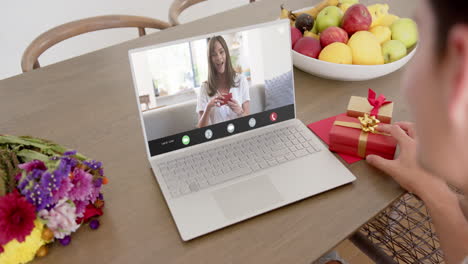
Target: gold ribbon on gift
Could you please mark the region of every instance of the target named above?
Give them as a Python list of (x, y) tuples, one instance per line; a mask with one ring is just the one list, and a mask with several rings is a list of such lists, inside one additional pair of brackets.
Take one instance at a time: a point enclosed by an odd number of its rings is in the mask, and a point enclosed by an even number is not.
[(367, 113), (362, 117), (358, 117), (360, 123), (349, 122), (341, 121), (335, 121), (334, 124), (335, 125), (344, 127), (360, 129), (361, 133), (359, 137), (358, 150), (358, 155), (363, 158), (365, 158), (368, 137), (369, 133), (378, 134), (389, 136), (391, 136), (387, 134), (383, 133), (377, 131), (377, 127), (380, 122), (375, 116), (371, 116)]

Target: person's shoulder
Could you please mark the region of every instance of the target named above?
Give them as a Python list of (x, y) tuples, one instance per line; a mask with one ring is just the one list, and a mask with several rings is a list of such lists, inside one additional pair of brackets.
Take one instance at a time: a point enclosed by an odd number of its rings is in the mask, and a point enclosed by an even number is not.
[(242, 74), (236, 73), (235, 80), (235, 82), (239, 84), (239, 86), (245, 86), (243, 85), (247, 84), (247, 78)]
[(201, 92), (206, 93), (207, 93), (208, 88), (208, 84), (207, 81), (204, 81), (201, 85), (200, 90)]

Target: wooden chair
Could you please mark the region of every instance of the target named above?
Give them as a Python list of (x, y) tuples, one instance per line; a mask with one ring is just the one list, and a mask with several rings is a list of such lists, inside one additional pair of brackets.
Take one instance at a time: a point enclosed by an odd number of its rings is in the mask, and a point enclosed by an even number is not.
[[(201, 2), (208, 1), (206, 0), (174, 0), (170, 7), (169, 12), (169, 22), (174, 26), (178, 25), (180, 24), (179, 19), (180, 14), (186, 9), (191, 6)], [(249, 0), (250, 4), (251, 3), (255, 2), (255, 0)]]
[(23, 54), (21, 64), (23, 72), (31, 71), (40, 67), (38, 60), (38, 57), (48, 49), (54, 45), (62, 41), (75, 36), (86, 33), (105, 29), (116, 28), (133, 27), (138, 28), (139, 36), (142, 36), (146, 34), (145, 28), (164, 29), (171, 26), (169, 23), (155, 19), (146, 17), (122, 15), (108, 15), (106, 16), (99, 16), (87, 18), (70, 22), (51, 29), (37, 37), (26, 49)]

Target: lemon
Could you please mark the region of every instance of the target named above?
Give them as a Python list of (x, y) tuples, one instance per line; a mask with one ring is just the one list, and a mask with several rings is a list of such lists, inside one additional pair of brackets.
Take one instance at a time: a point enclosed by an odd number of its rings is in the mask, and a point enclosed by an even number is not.
[(381, 46), (377, 37), (373, 34), (367, 31), (358, 31), (352, 36), (348, 42), (348, 46), (352, 49), (353, 64), (362, 65), (375, 65), (384, 64), (384, 59), (382, 53)]
[(380, 44), (382, 44), (387, 41), (391, 39), (392, 32), (389, 27), (379, 26), (375, 26), (377, 27), (373, 27), (370, 31), (372, 33), (376, 36), (379, 41)]
[(325, 47), (321, 52), (319, 56), (319, 60), (340, 64), (352, 64), (353, 59), (352, 58), (352, 53), (351, 48), (346, 45), (346, 44), (339, 42), (335, 42)]

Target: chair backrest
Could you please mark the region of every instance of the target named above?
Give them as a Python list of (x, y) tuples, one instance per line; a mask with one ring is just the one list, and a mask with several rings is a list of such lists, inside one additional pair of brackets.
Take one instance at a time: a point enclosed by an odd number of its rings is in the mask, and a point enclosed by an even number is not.
[(179, 16), (183, 11), (189, 7), (198, 3), (206, 1), (207, 0), (174, 0), (170, 7), (169, 12), (169, 22), (174, 26), (178, 25), (180, 24), (179, 20)]
[(54, 45), (62, 41), (75, 36), (86, 33), (105, 29), (116, 28), (133, 27), (138, 28), (139, 36), (146, 35), (145, 28), (164, 29), (171, 26), (169, 23), (151, 18), (138, 16), (118, 15), (108, 15), (106, 16), (99, 16), (73, 21), (48, 30), (36, 38), (27, 48), (23, 54), (21, 64), (23, 72), (27, 72), (40, 67), (38, 60), (38, 58), (41, 54)]
[[(169, 22), (174, 26), (178, 25), (180, 24), (179, 19), (178, 20), (180, 14), (186, 9), (191, 6), (201, 2), (208, 1), (206, 0), (174, 0), (170, 7), (169, 12)], [(255, 0), (249, 0), (249, 4), (255, 2)]]

